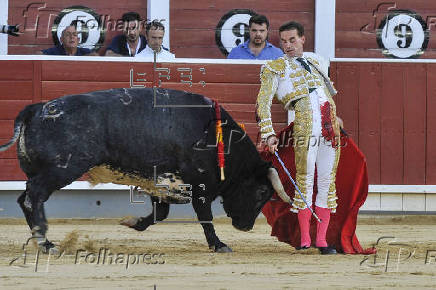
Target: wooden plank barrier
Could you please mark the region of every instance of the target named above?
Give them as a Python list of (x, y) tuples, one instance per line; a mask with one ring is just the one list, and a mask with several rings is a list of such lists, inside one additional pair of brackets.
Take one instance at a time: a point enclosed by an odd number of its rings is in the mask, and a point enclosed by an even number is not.
[(338, 115), (343, 118), (346, 130), (357, 142), (367, 159), (370, 184), (410, 184), (430, 185), (436, 183), (436, 117), (436, 62), (382, 62), (338, 61), (331, 64), (331, 74), (339, 93), (335, 98), (338, 109)]
[[(331, 76), (339, 92), (335, 98), (339, 115), (343, 118), (346, 130), (356, 141), (367, 158), (371, 184), (436, 184), (436, 63), (338, 62), (331, 63)], [(29, 104), (53, 99), (68, 94), (75, 94), (104, 89), (145, 85), (150, 88), (154, 82), (162, 81), (161, 87), (185, 90), (205, 95), (220, 102), (236, 121), (244, 123), (248, 135), (256, 143), (258, 131), (254, 113), (256, 97), (260, 86), (259, 79), (260, 64), (213, 63), (193, 61), (170, 63), (158, 63), (154, 69), (153, 63), (122, 61), (100, 61), (96, 58), (89, 61), (51, 60), (44, 58), (40, 60), (0, 60), (0, 143), (4, 143), (12, 137), (14, 120), (20, 110)], [(16, 158), (16, 148), (0, 153), (0, 181), (26, 180)], [(287, 124), (287, 114), (276, 100), (272, 107), (274, 126), (278, 131)]]

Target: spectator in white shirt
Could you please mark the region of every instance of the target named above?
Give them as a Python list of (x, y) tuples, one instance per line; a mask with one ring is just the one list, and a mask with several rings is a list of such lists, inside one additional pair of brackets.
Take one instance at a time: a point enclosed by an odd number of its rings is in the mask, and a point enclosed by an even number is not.
[(156, 53), (156, 58), (161, 61), (168, 60), (173, 60), (175, 57), (175, 55), (164, 49), (163, 50), (162, 44), (165, 31), (164, 25), (158, 21), (155, 20), (147, 24), (146, 28), (146, 32), (147, 44), (146, 48), (136, 55), (135, 57), (144, 57), (154, 59), (154, 53)]

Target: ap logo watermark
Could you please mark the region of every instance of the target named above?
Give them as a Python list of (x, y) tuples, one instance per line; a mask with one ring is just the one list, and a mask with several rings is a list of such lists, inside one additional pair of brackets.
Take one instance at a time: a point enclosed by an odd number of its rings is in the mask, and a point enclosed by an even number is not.
[[(405, 243), (397, 242), (395, 237), (391, 236), (386, 236), (384, 237), (380, 237), (375, 244), (374, 247), (377, 248), (377, 253), (373, 255), (367, 256), (360, 262), (360, 266), (369, 268), (373, 269), (377, 269), (386, 272), (398, 272), (401, 265), (407, 264), (407, 261), (411, 260), (415, 255), (416, 251), (416, 247), (414, 247)], [(436, 257), (436, 250), (434, 250), (432, 255)], [(430, 258), (426, 257), (426, 261), (431, 259), (431, 255)]]
[(15, 266), (22, 267), (28, 265), (34, 266), (34, 272), (39, 272), (41, 266), (45, 268), (45, 272), (49, 272), (50, 260), (58, 260), (64, 256), (65, 252), (53, 252), (49, 250), (47, 253), (43, 253), (43, 252), (38, 246), (34, 247), (33, 242), (36, 244), (37, 241), (35, 237), (30, 237), (22, 246), (22, 254), (19, 256), (13, 259), (9, 262), (9, 266)]

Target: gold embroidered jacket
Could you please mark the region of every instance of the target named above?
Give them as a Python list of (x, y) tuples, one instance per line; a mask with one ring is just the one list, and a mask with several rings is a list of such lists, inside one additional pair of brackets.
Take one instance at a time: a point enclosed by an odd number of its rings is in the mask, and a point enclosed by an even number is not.
[(329, 99), (337, 93), (331, 81), (321, 67), (320, 63), (315, 59), (311, 57), (306, 57), (306, 59), (312, 66), (312, 73), (307, 72), (296, 60), (296, 58), (290, 58), (286, 55), (275, 60), (267, 62), (261, 69), (261, 87), (257, 99), (256, 107), (258, 119), (258, 124), (260, 128), (262, 138), (266, 138), (275, 134), (272, 126), (271, 113), (271, 107), (274, 96), (283, 104), (286, 110), (293, 110), (292, 106), (293, 102), (302, 98), (309, 98), (309, 88), (323, 88)]

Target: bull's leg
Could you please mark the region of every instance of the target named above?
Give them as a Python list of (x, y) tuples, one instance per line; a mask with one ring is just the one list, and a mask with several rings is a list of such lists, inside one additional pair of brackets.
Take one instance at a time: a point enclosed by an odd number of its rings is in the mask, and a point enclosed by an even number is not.
[(168, 203), (160, 202), (158, 197), (151, 197), (151, 201), (153, 206), (153, 210), (151, 214), (146, 217), (132, 218), (126, 219), (121, 221), (121, 224), (129, 227), (134, 229), (138, 231), (142, 231), (146, 230), (149, 226), (154, 224), (158, 221), (161, 221), (167, 218), (169, 211), (170, 206)]
[(37, 240), (38, 245), (44, 253), (48, 253), (51, 249), (55, 250), (55, 245), (46, 239), (46, 234), (48, 227), (47, 220), (45, 214), (44, 203), (48, 198), (51, 193), (44, 190), (42, 188), (29, 180), (26, 191), (21, 194), (17, 201), (22, 209), (27, 221), (28, 225), (32, 232), (32, 237)]
[(28, 225), (31, 230), (32, 230), (33, 227), (31, 207), (31, 204), (30, 200), (27, 195), (27, 190), (21, 194), (17, 200), (18, 203), (24, 214)]
[(18, 198), (18, 202), (20, 205), (26, 218), (28, 224), (32, 231), (32, 236), (37, 242), (41, 250), (45, 253), (51, 252), (56, 253), (55, 245), (46, 239), (46, 233), (48, 229), (48, 224), (45, 214), (44, 203), (54, 191), (62, 188), (81, 176), (88, 168), (79, 164), (74, 164), (70, 163), (73, 170), (66, 169), (62, 170), (58, 168), (50, 169), (30, 178), (27, 182), (26, 187), (26, 191)]
[[(37, 228), (34, 229), (34, 225), (33, 221), (32, 210), (33, 207), (31, 202), (30, 199), (27, 194), (27, 190), (21, 194), (17, 200), (25, 216), (28, 225), (31, 230), (32, 230), (33, 234), (33, 238), (40, 242), (40, 245), (43, 251), (43, 252), (47, 252), (55, 247), (54, 244), (44, 238), (41, 234), (36, 231)], [(47, 221), (46, 221), (44, 209), (42, 203), (42, 212), (43, 218), (45, 221), (46, 229), (47, 231)]]
[[(28, 225), (31, 230), (33, 230), (32, 208), (32, 205), (30, 199), (27, 195), (27, 190), (21, 194), (17, 200), (25, 216)], [(50, 249), (54, 249), (55, 245), (49, 241), (35, 234), (34, 238), (35, 238), (41, 242), (41, 245), (43, 252), (47, 253), (46, 252), (50, 251)], [(42, 213), (45, 220), (44, 208), (42, 208)], [(46, 220), (44, 224), (47, 224)]]
[(222, 253), (232, 252), (232, 249), (222, 242), (220, 240), (217, 236), (215, 232), (214, 227), (212, 222), (213, 218), (211, 207), (211, 200), (197, 198), (193, 198), (192, 202), (194, 209), (201, 224), (203, 228), (206, 239), (208, 243), (210, 249), (214, 250), (215, 252)]

